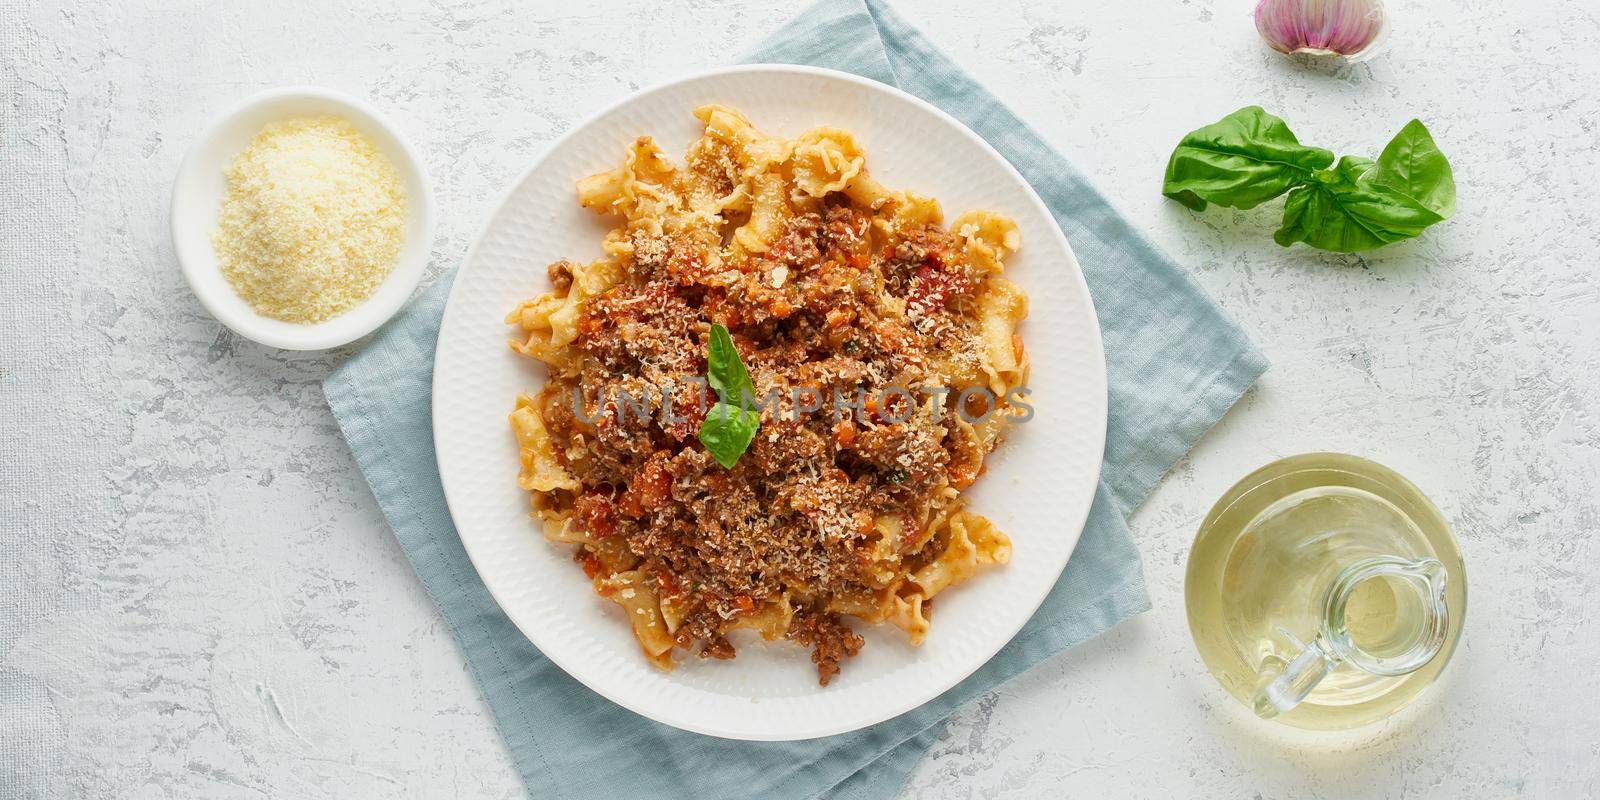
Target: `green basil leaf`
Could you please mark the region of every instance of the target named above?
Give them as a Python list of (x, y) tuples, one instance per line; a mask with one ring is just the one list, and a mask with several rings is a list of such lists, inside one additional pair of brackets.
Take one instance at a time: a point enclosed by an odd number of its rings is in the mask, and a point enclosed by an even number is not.
[(700, 429), (699, 439), (716, 461), (725, 468), (732, 468), (747, 449), (759, 427), (760, 417), (757, 413), (718, 401), (709, 411)]
[(742, 362), (728, 330), (720, 324), (713, 324), (708, 341), (707, 366), (707, 381), (721, 400), (738, 402), (747, 391), (753, 396), (754, 388), (746, 368)]
[(1377, 168), (1368, 178), (1372, 182), (1386, 187), (1413, 200), (1444, 219), (1452, 216), (1455, 210), (1455, 188), (1451, 167), (1423, 124), (1414, 118), (1387, 145), (1376, 162)]
[(1387, 175), (1376, 163), (1366, 158), (1346, 156), (1331, 170), (1318, 171), (1311, 182), (1292, 191), (1286, 200), (1282, 225), (1274, 234), (1274, 240), (1285, 248), (1299, 241), (1320, 249), (1336, 252), (1355, 252), (1367, 250), (1419, 235), (1423, 229), (1444, 219), (1443, 215), (1427, 207), (1420, 201), (1382, 182)]
[(1301, 145), (1284, 121), (1253, 105), (1232, 113), (1215, 123), (1193, 131), (1181, 140), (1168, 162), (1162, 193), (1196, 211), (1203, 211), (1209, 202), (1247, 210), (1310, 180), (1313, 171), (1327, 168), (1335, 162), (1332, 151)]
[(721, 399), (709, 410), (700, 430), (699, 439), (716, 461), (725, 468), (732, 468), (748, 447), (760, 425), (760, 413), (748, 409), (745, 398), (754, 396), (753, 384), (727, 329), (719, 324), (713, 324), (708, 341), (707, 364), (707, 381)]

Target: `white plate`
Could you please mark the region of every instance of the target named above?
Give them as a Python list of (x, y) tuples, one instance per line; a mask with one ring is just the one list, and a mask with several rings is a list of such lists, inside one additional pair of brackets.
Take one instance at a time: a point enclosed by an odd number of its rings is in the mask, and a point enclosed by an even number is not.
[[(662, 723), (720, 737), (763, 740), (804, 739), (855, 730), (910, 710), (956, 684), (994, 655), (1027, 621), (1058, 578), (1080, 535), (1097, 484), (1105, 435), (1107, 388), (1099, 329), (1086, 285), (1066, 240), (1035, 193), (999, 154), (948, 115), (898, 90), (844, 73), (792, 66), (758, 65), (715, 70), (644, 91), (586, 121), (557, 142), (514, 184), (470, 251), (455, 281), (436, 350), (433, 419), (440, 471), (454, 522), (479, 574), (505, 612), (541, 651), (580, 682), (624, 707)], [(1030, 294), (1031, 312), (1022, 330), (1032, 359), (1033, 421), (1014, 428), (971, 493), (973, 509), (990, 517), (1014, 540), (1013, 560), (939, 596), (926, 643), (916, 649), (892, 626), (855, 625), (868, 644), (827, 688), (819, 687), (806, 648), (737, 637), (738, 659), (724, 662), (682, 658), (670, 674), (647, 665), (619, 607), (595, 596), (567, 547), (546, 543), (529, 517), (528, 496), (517, 487), (518, 452), (506, 419), (517, 393), (543, 384), (543, 367), (508, 350), (504, 315), (521, 300), (547, 290), (545, 264), (561, 258), (597, 259), (608, 223), (576, 204), (574, 181), (619, 163), (630, 140), (648, 133), (675, 157), (700, 133), (691, 109), (710, 101), (737, 107), (761, 130), (792, 136), (820, 123), (845, 127), (862, 141), (872, 173), (888, 186), (912, 188), (939, 198), (948, 218), (971, 207), (1012, 215), (1022, 230), (1023, 247), (1005, 271)]]
[[(253, 95), (222, 114), (196, 141), (183, 162), (174, 185), (170, 213), (174, 248), (186, 279), (206, 310), (236, 333), (263, 344), (290, 350), (318, 350), (339, 346), (366, 335), (389, 319), (406, 301), (419, 282), (431, 248), (434, 224), (433, 196), (422, 163), (400, 132), (368, 103), (324, 88), (281, 87)], [(210, 237), (216, 228), (226, 187), (224, 169), (267, 124), (290, 117), (330, 114), (348, 120), (383, 152), (394, 166), (407, 195), (407, 215), (404, 244), (394, 269), (371, 295), (351, 310), (317, 324), (294, 323), (260, 315), (236, 293), (219, 269)]]

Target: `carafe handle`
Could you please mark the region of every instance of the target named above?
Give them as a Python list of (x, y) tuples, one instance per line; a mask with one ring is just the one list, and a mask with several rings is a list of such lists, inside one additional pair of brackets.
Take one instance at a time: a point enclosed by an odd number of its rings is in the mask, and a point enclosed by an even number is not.
[[(1310, 644), (1300, 645), (1293, 635), (1283, 632), (1300, 649), (1292, 660), (1270, 659), (1260, 672), (1257, 690), (1252, 700), (1253, 711), (1267, 720), (1296, 707), (1339, 664), (1347, 662), (1356, 668), (1375, 675), (1394, 676), (1407, 674), (1421, 668), (1442, 650), (1449, 628), (1449, 614), (1444, 595), (1448, 577), (1441, 561), (1430, 557), (1414, 560), (1387, 556), (1364, 559), (1346, 568), (1335, 579), (1325, 599), (1322, 628)], [(1418, 593), (1421, 613), (1411, 646), (1397, 655), (1381, 656), (1367, 652), (1351, 640), (1345, 618), (1346, 606), (1356, 587), (1364, 581), (1387, 576), (1395, 577)]]
[(1338, 665), (1339, 659), (1327, 650), (1320, 636), (1301, 649), (1294, 659), (1286, 664), (1275, 658), (1262, 668), (1257, 690), (1252, 701), (1252, 708), (1262, 719), (1270, 719), (1295, 707)]

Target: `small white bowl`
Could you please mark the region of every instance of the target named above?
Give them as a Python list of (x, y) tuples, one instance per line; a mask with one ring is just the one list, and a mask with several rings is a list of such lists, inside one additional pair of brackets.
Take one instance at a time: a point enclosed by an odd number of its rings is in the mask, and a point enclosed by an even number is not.
[[(432, 193), (422, 162), (398, 129), (366, 102), (328, 89), (301, 86), (274, 89), (251, 96), (227, 111), (200, 136), (183, 162), (174, 185), (170, 213), (174, 248), (186, 280), (206, 310), (236, 333), (263, 344), (289, 350), (320, 350), (344, 344), (366, 335), (387, 321), (406, 302), (421, 279), (431, 248), (435, 219)], [(285, 118), (326, 114), (347, 119), (390, 159), (400, 178), (406, 195), (407, 213), (404, 244), (395, 266), (379, 287), (361, 303), (341, 315), (313, 324), (288, 322), (260, 315), (232, 287), (220, 271), (212, 244), (226, 187), (224, 170), (266, 125)]]

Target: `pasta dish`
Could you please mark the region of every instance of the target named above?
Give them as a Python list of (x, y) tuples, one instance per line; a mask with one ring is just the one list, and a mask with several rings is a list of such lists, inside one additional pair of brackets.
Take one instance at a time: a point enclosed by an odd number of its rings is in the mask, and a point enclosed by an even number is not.
[(848, 621), (894, 624), (916, 645), (927, 635), (934, 597), (989, 565), (1008, 561), (1012, 543), (989, 520), (966, 509), (961, 494), (979, 478), (1006, 425), (1032, 416), (1026, 397), (1027, 360), (1017, 326), (1027, 313), (1026, 294), (1002, 275), (1003, 259), (1021, 245), (1017, 225), (997, 213), (969, 210), (946, 226), (935, 199), (882, 186), (865, 169), (865, 154), (849, 131), (821, 126), (790, 140), (761, 133), (738, 111), (710, 104), (694, 111), (705, 128), (678, 165), (645, 136), (631, 143), (620, 166), (578, 181), (579, 203), (616, 221), (592, 264), (560, 260), (547, 267), (552, 290), (517, 306), (505, 320), (519, 329), (511, 348), (546, 365), (550, 376), (541, 390), (517, 397), (510, 421), (520, 448), (520, 481), (548, 540), (569, 544), (597, 593), (623, 608), (647, 660), (671, 670), (676, 648), (714, 658), (734, 658), (733, 632), (742, 629), (809, 647), (823, 686), (864, 643)]

